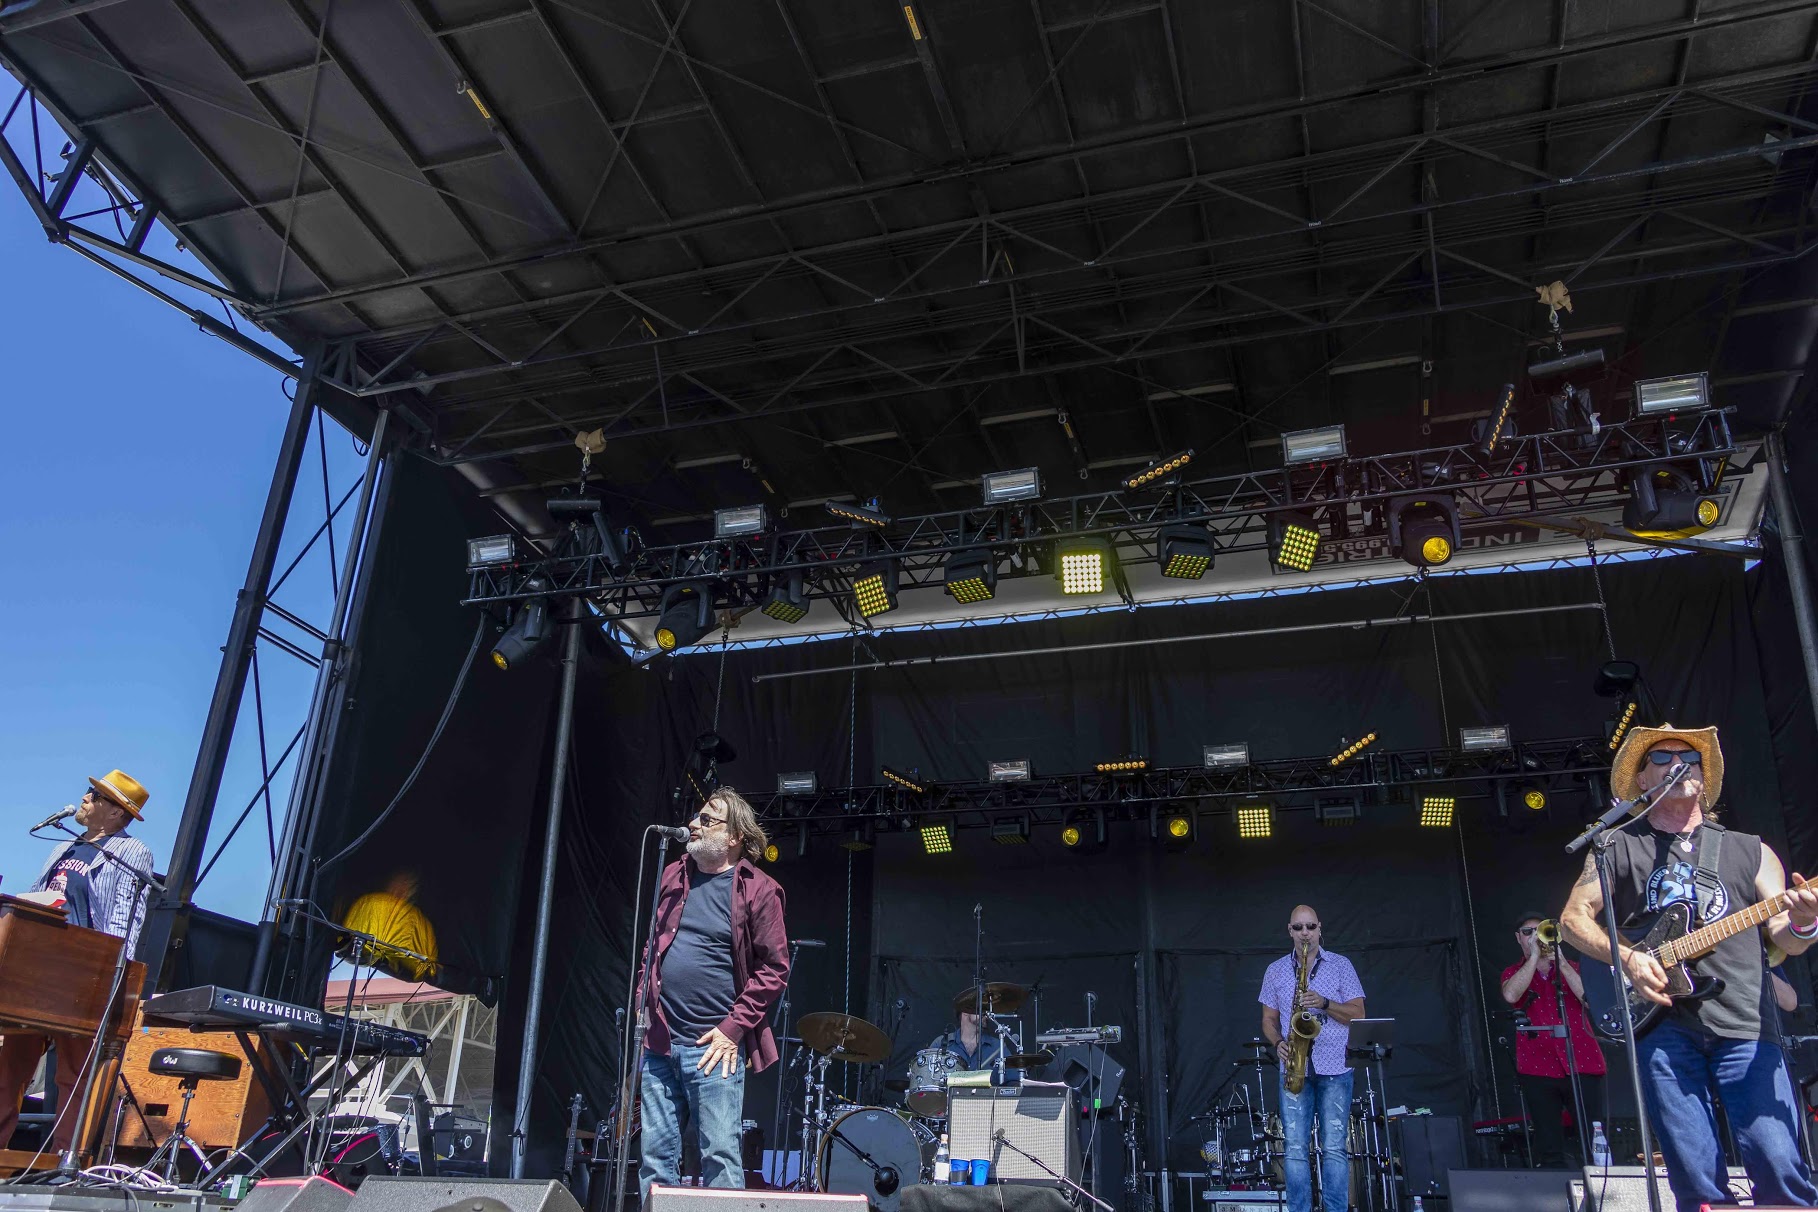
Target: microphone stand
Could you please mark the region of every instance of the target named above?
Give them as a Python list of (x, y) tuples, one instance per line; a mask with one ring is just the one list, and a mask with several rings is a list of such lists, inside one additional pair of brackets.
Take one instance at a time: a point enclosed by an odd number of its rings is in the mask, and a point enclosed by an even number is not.
[[(773, 1123), (773, 1137), (772, 1163), (766, 1166), (766, 1180), (780, 1187), (786, 1175), (786, 1151), (782, 1148), (788, 1051), (788, 1030), (792, 1011), (791, 992), (800, 949), (799, 940), (789, 940), (790, 960), (789, 976), (774, 1015), (775, 1027), (779, 1048), (777, 1075), (777, 1093)], [(770, 1172), (773, 1164), (780, 1172), (773, 1178)]]
[[(102, 1054), (113, 1045), (105, 1041), (109, 1026), (119, 1008), (128, 962), (133, 919), (138, 912), (138, 900), (148, 887), (163, 893), (166, 887), (157, 877), (110, 853), (105, 846), (106, 836), (92, 842), (98, 854), (130, 875), (135, 881), (126, 934), (120, 937), (112, 980), (95, 1032), (90, 1042), (88, 1071), (73, 1125), (70, 1145), (59, 1157), (58, 1174), (71, 1177), (79, 1173), (82, 1148), (88, 1134), (86, 1126), (93, 1113), (101, 1068), (111, 1059)], [(84, 837), (60, 821), (50, 823), (79, 843)], [(41, 825), (27, 832), (35, 836)]]
[[(612, 1192), (608, 1212), (622, 1212), (625, 1191), (625, 1171), (629, 1150), (629, 1127), (632, 1108), (640, 1098), (641, 1060), (652, 1014), (656, 937), (655, 925), (671, 837), (665, 833), (659, 835), (659, 848), (642, 957), (642, 994), (635, 1015), (627, 1015), (627, 1038), (622, 1036), (620, 1096), (614, 1134)], [(634, 917), (633, 934), (636, 938), (636, 925)]]
[[(1628, 983), (1620, 954), (1621, 936), (1613, 900), (1608, 853), (1616, 832), (1641, 819), (1675, 785), (1690, 772), (1691, 766), (1680, 762), (1654, 793), (1629, 800), (1613, 799), (1611, 807), (1565, 848), (1569, 855), (1590, 844), (1604, 907), (1604, 926), (1608, 939), (1615, 996), (1622, 1013), (1624, 1041), (1636, 1106), (1649, 1212), (1661, 1212), (1661, 1202), (1656, 1183), (1653, 1150), (1653, 1137), (1648, 1118), (1636, 1044), (1633, 1017), (1628, 994)], [(1624, 813), (1632, 813), (1627, 821), (1620, 821)]]
[(1115, 1212), (1112, 1205), (1098, 1198), (1077, 1183), (1054, 1170), (1039, 1158), (1029, 1153), (1007, 1139), (1003, 1128), (998, 1128), (992, 1137), (996, 1144), (1010, 1149), (1032, 1163), (1079, 1195), (1090, 1201), (1105, 1212)]
[(1563, 971), (1566, 961), (1559, 944), (1553, 948), (1555, 996), (1559, 1022), (1551, 1033), (1564, 1040), (1569, 1081), (1573, 1091), (1575, 1124), (1581, 1147), (1581, 1158), (1587, 1166), (1591, 1161), (1590, 1135), (1585, 1115), (1585, 1107), (1573, 1040), (1569, 1027)]

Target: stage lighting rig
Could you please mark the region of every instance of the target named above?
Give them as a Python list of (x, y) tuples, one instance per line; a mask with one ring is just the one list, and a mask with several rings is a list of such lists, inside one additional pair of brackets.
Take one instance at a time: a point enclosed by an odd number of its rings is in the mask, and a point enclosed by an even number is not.
[(468, 540), (468, 556), (467, 567), (471, 569), (508, 564), (516, 560), (518, 555), (516, 539), (511, 533)]
[(994, 599), (998, 578), (997, 560), (994, 553), (988, 549), (974, 549), (955, 553), (947, 558), (943, 569), (944, 591), (959, 603), (969, 605)]
[(1608, 725), (1609, 730), (1608, 749), (1613, 752), (1619, 749), (1633, 724), (1638, 708), (1637, 702), (1632, 699), (1626, 702), (1620, 715)]
[(606, 514), (604, 502), (596, 496), (566, 496), (546, 500), (545, 509), (555, 518), (586, 518), (591, 525), (595, 540), (595, 548), (613, 574), (622, 574), (629, 565), (624, 538), (613, 530)]
[(947, 819), (925, 819), (919, 823), (918, 830), (925, 855), (939, 855), (952, 853), (954, 848), (953, 828)]
[(1322, 826), (1346, 826), (1355, 824), (1361, 818), (1361, 801), (1355, 794), (1343, 796), (1322, 796), (1315, 801), (1315, 818)]
[(1462, 728), (1458, 729), (1458, 748), (1467, 753), (1507, 750), (1512, 747), (1510, 730), (1506, 724)]
[(1670, 539), (1694, 536), (1717, 524), (1722, 514), (1722, 503), (1717, 497), (1700, 492), (1689, 476), (1673, 467), (1643, 468), (1630, 477), (1630, 497), (1624, 508), (1622, 526), (1638, 537)]
[(1528, 810), (1537, 812), (1547, 809), (1549, 800), (1545, 789), (1536, 782), (1524, 781), (1516, 785), (1518, 800)]
[(664, 589), (655, 635), (659, 649), (664, 652), (672, 652), (694, 645), (711, 629), (713, 610), (710, 582), (696, 581), (671, 585)]
[(1039, 469), (1033, 467), (1012, 471), (988, 473), (981, 478), (983, 505), (990, 506), (1040, 498), (1042, 491), (1041, 478)]
[(1507, 383), (1504, 388), (1500, 403), (1492, 417), (1478, 420), (1473, 427), (1473, 434), (1481, 452), (1486, 458), (1494, 454), (1497, 444), (1507, 438), (1519, 437), (1519, 427), (1514, 423), (1515, 384)]
[(1083, 536), (1078, 538), (1056, 541), (1056, 577), (1061, 583), (1062, 594), (1071, 596), (1102, 593), (1111, 579), (1117, 558), (1108, 540), (1097, 536)]
[(1266, 839), (1272, 837), (1274, 809), (1273, 803), (1265, 801), (1246, 801), (1236, 805), (1234, 813), (1239, 839), (1244, 840)]
[(809, 614), (809, 602), (805, 594), (803, 573), (800, 569), (784, 572), (774, 578), (760, 609), (763, 614), (784, 623), (793, 624), (800, 622)]
[(1102, 809), (1090, 808), (1070, 810), (1064, 818), (1059, 838), (1064, 848), (1079, 853), (1094, 853), (1105, 849), (1107, 842), (1107, 831), (1105, 817)]
[(850, 522), (857, 526), (866, 526), (881, 529), (890, 523), (891, 519), (880, 510), (878, 500), (874, 499), (862, 507), (829, 500), (823, 503), (828, 512), (837, 517)]
[(1212, 537), (1203, 525), (1178, 521), (1162, 527), (1158, 535), (1158, 560), (1162, 576), (1175, 579), (1200, 579), (1212, 568), (1215, 560), (1215, 547)]
[(925, 794), (930, 785), (919, 776), (919, 772), (903, 772), (886, 765), (881, 768), (881, 776), (888, 783), (915, 794)]
[(1269, 515), (1268, 524), (1269, 548), (1272, 562), (1279, 567), (1302, 572), (1310, 571), (1319, 551), (1322, 535), (1314, 519), (1309, 515), (1297, 512), (1283, 512)]
[(802, 772), (780, 773), (777, 776), (777, 795), (813, 796), (817, 789), (817, 775), (812, 770)]
[(1031, 777), (1031, 763), (1026, 759), (994, 760), (988, 762), (987, 777), (989, 782), (1027, 782)]
[(1672, 416), (1676, 414), (1703, 412), (1710, 407), (1708, 377), (1703, 371), (1694, 374), (1635, 381), (1634, 386), (1634, 408), (1636, 416)]
[(867, 620), (896, 609), (898, 605), (899, 573), (896, 563), (888, 561), (872, 565), (860, 572), (853, 580), (854, 600), (860, 615)]
[(1186, 850), (1197, 838), (1197, 814), (1190, 808), (1184, 805), (1151, 805), (1149, 812), (1149, 828), (1151, 840), (1158, 843), (1168, 852), (1180, 852)]
[(1377, 733), (1370, 732), (1352, 743), (1329, 759), (1329, 765), (1335, 768), (1354, 757), (1377, 740)]
[(1449, 562), (1460, 545), (1461, 529), (1458, 511), (1451, 495), (1439, 494), (1429, 496), (1397, 498), (1389, 502), (1387, 512), (1390, 548), (1393, 554), (1416, 568), (1439, 567)]
[(1290, 466), (1302, 464), (1339, 461), (1347, 458), (1347, 443), (1345, 427), (1340, 424), (1310, 429), (1286, 432), (1281, 435), (1281, 445), (1284, 465)]
[(760, 533), (768, 526), (767, 510), (763, 504), (749, 506), (717, 509), (714, 514), (715, 539), (743, 537)]
[(1013, 816), (994, 817), (992, 821), (991, 830), (992, 840), (998, 844), (1011, 845), (1028, 844), (1031, 829), (1029, 817), (1025, 814), (1018, 814)]
[[(491, 659), (499, 670), (509, 670), (517, 666), (548, 638), (552, 630), (548, 598), (534, 598), (524, 604), (491, 650)], [(547, 588), (547, 583), (532, 577), (529, 588)]]
[(1447, 795), (1430, 795), (1422, 798), (1421, 805), (1420, 826), (1430, 828), (1449, 828), (1453, 825), (1456, 806), (1456, 797)]
[(1209, 769), (1246, 767), (1251, 763), (1247, 742), (1237, 742), (1227, 744), (1203, 746), (1203, 765)]
[(1194, 451), (1186, 449), (1168, 458), (1155, 461), (1141, 471), (1123, 481), (1125, 489), (1133, 491), (1152, 484), (1169, 476), (1183, 467), (1192, 459)]
[(1095, 772), (1102, 774), (1135, 775), (1148, 769), (1148, 759), (1132, 755), (1125, 758), (1100, 762), (1095, 765)]

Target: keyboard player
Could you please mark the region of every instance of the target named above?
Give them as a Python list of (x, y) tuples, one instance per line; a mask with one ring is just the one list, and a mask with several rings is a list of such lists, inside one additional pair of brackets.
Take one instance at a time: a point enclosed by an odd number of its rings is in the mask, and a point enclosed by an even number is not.
[[(149, 795), (143, 785), (116, 769), (103, 778), (91, 778), (74, 820), (84, 830), (79, 838), (55, 846), (30, 891), (60, 893), (68, 921), (127, 939), (129, 954), (143, 922), (146, 889), (118, 863), (107, 861), (101, 851), (145, 873), (155, 869), (151, 848), (128, 832), (131, 825), (140, 821)], [(13, 1033), (0, 1038), (0, 1149), (8, 1144), (17, 1124), (22, 1098), (47, 1048), (55, 1048), (58, 1118), (50, 1139), (53, 1151), (66, 1150), (75, 1132), (76, 1107), (91, 1041), (87, 1036)]]

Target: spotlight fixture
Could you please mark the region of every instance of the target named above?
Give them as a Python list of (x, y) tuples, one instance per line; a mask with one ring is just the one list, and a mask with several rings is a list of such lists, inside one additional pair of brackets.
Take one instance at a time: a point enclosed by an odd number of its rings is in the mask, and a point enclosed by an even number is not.
[(973, 604), (994, 598), (998, 577), (997, 561), (994, 554), (986, 548), (955, 553), (947, 558), (943, 570), (944, 590), (960, 604)]
[(1136, 490), (1165, 477), (1185, 466), (1193, 458), (1193, 450), (1187, 449), (1169, 458), (1155, 461), (1140, 472), (1124, 480), (1124, 487), (1129, 490)]
[(1324, 796), (1315, 801), (1315, 817), (1320, 824), (1326, 826), (1345, 826), (1355, 824), (1361, 816), (1361, 804), (1357, 796)]
[(1013, 471), (987, 473), (981, 480), (983, 502), (986, 506), (1040, 498), (1042, 489), (1039, 469), (1032, 467)]
[(991, 827), (992, 840), (996, 843), (1008, 845), (1017, 844), (1027, 844), (1030, 836), (1030, 823), (1027, 815), (1020, 815), (994, 818)]
[(1352, 743), (1328, 760), (1331, 767), (1336, 767), (1355, 756), (1378, 739), (1376, 732), (1370, 732)]
[(813, 796), (817, 789), (817, 777), (814, 771), (782, 773), (777, 774), (777, 795), (788, 795)]
[(1146, 758), (1132, 756), (1117, 760), (1100, 762), (1095, 765), (1096, 772), (1101, 773), (1128, 774), (1142, 772), (1148, 768), (1148, 762)]
[(518, 665), (536, 649), (550, 635), (552, 627), (547, 598), (536, 598), (525, 603), (491, 650), (491, 659), (499, 670), (508, 670)]
[(1416, 568), (1438, 567), (1448, 563), (1460, 546), (1461, 530), (1457, 506), (1448, 494), (1424, 497), (1401, 497), (1390, 501), (1387, 510), (1389, 544), (1393, 554)]
[(837, 517), (858, 525), (870, 526), (881, 529), (892, 520), (880, 510), (878, 501), (874, 499), (865, 506), (858, 506), (829, 500), (823, 503), (828, 512)]
[(1287, 432), (1280, 435), (1284, 465), (1290, 465), (1341, 460), (1347, 456), (1346, 428), (1341, 424), (1304, 430)]
[(1265, 839), (1272, 836), (1273, 816), (1273, 805), (1265, 800), (1238, 803), (1235, 809), (1235, 816), (1239, 838), (1243, 840)]
[(1513, 409), (1515, 401), (1515, 384), (1509, 383), (1505, 385), (1501, 401), (1492, 417), (1478, 420), (1474, 426), (1474, 436), (1483, 455), (1487, 457), (1493, 454), (1499, 442), (1505, 439), (1519, 436), (1519, 430), (1513, 419)]
[(1167, 852), (1180, 852), (1188, 848), (1197, 837), (1197, 823), (1196, 812), (1184, 805), (1151, 805), (1149, 812), (1149, 826), (1151, 840), (1160, 844)]
[(854, 578), (853, 585), (855, 602), (860, 613), (866, 620), (898, 608), (898, 568), (894, 562), (886, 562), (866, 568)]
[(1509, 727), (1505, 724), (1460, 728), (1458, 732), (1458, 748), (1465, 752), (1484, 752), (1510, 749), (1512, 745)]
[(469, 569), (509, 563), (518, 558), (515, 535), (503, 534), (468, 540), (468, 556), (467, 565)]
[(1095, 536), (1085, 536), (1056, 543), (1056, 573), (1063, 595), (1097, 594), (1105, 590), (1115, 558), (1108, 540)]
[(1203, 746), (1203, 763), (1206, 768), (1241, 768), (1251, 764), (1247, 742), (1237, 742), (1228, 744)]
[(1702, 412), (1710, 407), (1708, 377), (1703, 371), (1694, 374), (1635, 381), (1634, 386), (1634, 403), (1636, 416), (1669, 415), (1684, 412)]
[(706, 581), (669, 585), (663, 592), (655, 636), (660, 651), (671, 652), (687, 647), (699, 641), (710, 630), (712, 619), (712, 602)]
[(1016, 760), (993, 760), (988, 763), (988, 782), (1019, 782), (1028, 781), (1031, 776), (1031, 764), (1026, 758)]
[(928, 789), (928, 783), (919, 777), (919, 772), (904, 773), (889, 766), (882, 766), (881, 773), (885, 781), (916, 794), (925, 793)]
[(1632, 726), (1638, 707), (1637, 700), (1631, 699), (1626, 703), (1622, 712), (1609, 726), (1610, 733), (1607, 747), (1613, 752), (1618, 749)]
[(714, 512), (714, 523), (715, 537), (721, 539), (745, 536), (762, 532), (768, 524), (766, 506), (759, 505), (719, 509)]
[(623, 574), (629, 562), (625, 552), (626, 545), (623, 534), (614, 530), (603, 501), (595, 496), (578, 495), (552, 498), (545, 501), (545, 510), (556, 519), (587, 519), (596, 538), (596, 554), (602, 557), (609, 570), (616, 574)]
[(1450, 828), (1453, 824), (1457, 799), (1452, 796), (1424, 796), (1421, 801), (1420, 826), (1430, 828)]
[(1656, 467), (1638, 472), (1630, 478), (1630, 495), (1623, 512), (1623, 526), (1639, 538), (1679, 538), (1693, 536), (1715, 525), (1721, 519), (1722, 507), (1719, 498), (1698, 492), (1691, 478), (1674, 468)]
[(774, 864), (779, 860), (781, 853), (780, 849), (776, 842), (772, 841), (766, 844), (763, 853), (763, 857), (766, 862)]
[(1516, 785), (1518, 797), (1523, 806), (1531, 811), (1544, 811), (1548, 805), (1548, 797), (1546, 791), (1537, 783), (1530, 781), (1524, 781)]
[(1600, 667), (1593, 684), (1593, 693), (1600, 697), (1621, 698), (1628, 696), (1641, 678), (1640, 666), (1634, 661), (1614, 660), (1605, 663)]
[(800, 622), (809, 613), (809, 602), (805, 595), (804, 584), (804, 574), (799, 570), (791, 570), (779, 574), (773, 579), (761, 609), (762, 614), (784, 623), (791, 624)]
[(1303, 572), (1310, 570), (1317, 556), (1321, 542), (1321, 533), (1313, 519), (1307, 514), (1289, 512), (1270, 515), (1268, 523), (1269, 549), (1273, 563), (1280, 567)]
[(1203, 526), (1191, 523), (1172, 523), (1161, 528), (1158, 534), (1158, 561), (1163, 577), (1178, 579), (1199, 579), (1212, 568), (1215, 558), (1215, 548), (1211, 535)]
[(1103, 850), (1107, 842), (1107, 833), (1104, 815), (1101, 809), (1074, 809), (1065, 816), (1059, 836), (1062, 846), (1069, 850), (1080, 853), (1091, 853)]
[(954, 848), (953, 832), (950, 823), (942, 818), (919, 822), (918, 830), (924, 852), (928, 855), (951, 854)]

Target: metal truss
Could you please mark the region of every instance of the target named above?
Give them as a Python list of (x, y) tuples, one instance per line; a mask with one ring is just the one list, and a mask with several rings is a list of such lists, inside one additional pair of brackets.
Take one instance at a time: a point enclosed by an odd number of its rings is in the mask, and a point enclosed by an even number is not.
[(1269, 514), (1293, 510), (1310, 514), (1329, 537), (1346, 538), (1384, 532), (1383, 503), (1408, 493), (1442, 491), (1451, 496), (1467, 523), (1569, 513), (1617, 505), (1627, 497), (1626, 472), (1639, 467), (1677, 466), (1704, 492), (1717, 489), (1723, 463), (1735, 450), (1725, 410), (1674, 418), (1641, 418), (1601, 427), (1521, 436), (1504, 440), (1489, 452), (1473, 443), (1191, 480), (1177, 476), (1150, 489), (1114, 491), (894, 519), (882, 528), (841, 525), (621, 552), (616, 560), (600, 552), (591, 530), (573, 526), (566, 536), (570, 547), (549, 558), (471, 569), (467, 605), (495, 605), (541, 598), (584, 596), (618, 619), (657, 614), (665, 586), (709, 582), (722, 603), (733, 610), (756, 606), (780, 574), (802, 572), (804, 597), (846, 602), (855, 573), (880, 561), (895, 564), (901, 588), (941, 585), (947, 556), (985, 547), (1007, 563), (999, 577), (1051, 576), (1055, 543), (1090, 535), (1112, 541), (1122, 566), (1158, 562), (1158, 531), (1185, 519), (1207, 527), (1219, 552), (1263, 549)]
[[(1237, 768), (1169, 767), (1124, 774), (1033, 775), (1025, 781), (929, 780), (920, 793), (892, 783), (819, 790), (813, 795), (743, 792), (784, 855), (805, 829), (810, 837), (910, 831), (929, 818), (940, 818), (959, 828), (982, 828), (1021, 819), (1032, 828), (1058, 826), (1079, 809), (1100, 809), (1111, 819), (1142, 819), (1151, 805), (1180, 804), (1203, 816), (1227, 814), (1238, 801), (1266, 800), (1279, 809), (1310, 808), (1320, 795), (1343, 794), (1378, 796), (1430, 788), (1456, 796), (1464, 785), (1530, 780), (1559, 789), (1574, 780), (1601, 778), (1609, 772), (1610, 750), (1602, 736), (1521, 743), (1492, 752), (1430, 747), (1386, 752), (1369, 747), (1353, 758), (1334, 764), (1333, 755), (1258, 761)], [(1105, 761), (1122, 761), (1127, 755), (1106, 754)]]

